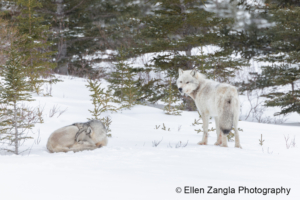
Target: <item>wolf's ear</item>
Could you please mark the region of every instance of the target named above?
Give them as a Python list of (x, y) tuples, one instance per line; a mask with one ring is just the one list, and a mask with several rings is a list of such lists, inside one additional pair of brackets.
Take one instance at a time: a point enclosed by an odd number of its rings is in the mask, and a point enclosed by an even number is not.
[(87, 132), (87, 134), (91, 134), (92, 130), (91, 127), (88, 127)]
[(194, 76), (195, 76), (197, 72), (194, 68), (191, 72), (191, 75)]
[(178, 73), (179, 71), (179, 75), (180, 77), (183, 73), (183, 71), (180, 67), (179, 69)]

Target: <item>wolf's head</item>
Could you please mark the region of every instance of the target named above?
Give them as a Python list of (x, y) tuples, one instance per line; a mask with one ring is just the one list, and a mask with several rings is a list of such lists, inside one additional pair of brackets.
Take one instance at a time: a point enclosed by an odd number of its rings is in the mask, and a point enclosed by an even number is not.
[(179, 69), (179, 76), (177, 80), (177, 86), (179, 90), (180, 93), (190, 94), (192, 93), (200, 87), (202, 82), (204, 81), (205, 77), (203, 74), (198, 73), (195, 69), (193, 70), (187, 70), (185, 71), (181, 69)]
[(92, 135), (92, 133), (91, 135), (92, 130), (90, 126), (89, 127), (89, 123), (75, 123), (71, 125), (77, 126), (78, 130), (79, 129), (75, 136), (75, 141), (79, 142), (78, 141), (78, 138), (80, 134), (84, 133), (86, 135), (82, 137), (89, 136), (91, 139)]

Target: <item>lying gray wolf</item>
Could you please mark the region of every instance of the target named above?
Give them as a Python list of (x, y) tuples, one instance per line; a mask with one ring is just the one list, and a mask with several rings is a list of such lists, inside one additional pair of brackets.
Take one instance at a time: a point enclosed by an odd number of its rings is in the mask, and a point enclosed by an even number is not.
[(226, 135), (230, 132), (233, 126), (235, 130), (235, 147), (241, 148), (238, 130), (239, 109), (240, 109), (239, 99), (237, 89), (233, 86), (224, 83), (220, 83), (210, 80), (206, 79), (205, 75), (200, 73), (195, 70), (188, 70), (184, 71), (181, 69), (179, 69), (179, 76), (177, 80), (177, 85), (180, 93), (184, 93), (190, 96), (194, 100), (197, 107), (202, 117), (203, 123), (203, 132), (204, 130), (202, 141), (197, 144), (202, 145), (207, 145), (209, 117), (214, 117), (215, 119), (217, 134), (217, 140), (215, 145), (220, 145), (223, 147), (228, 147), (227, 143), (227, 139)]
[(58, 152), (63, 152), (74, 151), (74, 152), (86, 150), (92, 150), (107, 145), (107, 131), (104, 125), (100, 121), (96, 120), (92, 120), (85, 123), (76, 123), (59, 129), (53, 132), (50, 136), (47, 143), (47, 148), (51, 153)]

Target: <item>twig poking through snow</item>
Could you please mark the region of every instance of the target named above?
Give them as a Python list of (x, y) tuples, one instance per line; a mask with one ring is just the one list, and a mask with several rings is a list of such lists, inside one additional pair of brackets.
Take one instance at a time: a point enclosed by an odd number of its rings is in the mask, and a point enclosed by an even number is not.
[(58, 105), (55, 105), (50, 109), (49, 114), (50, 119), (51, 118), (57, 113), (59, 108), (58, 109)]
[(155, 141), (157, 140), (152, 141), (152, 145), (153, 147), (157, 147), (161, 142), (163, 139), (163, 138), (159, 141)]
[(40, 129), (38, 129), (38, 133), (37, 137), (34, 141), (34, 142), (37, 146), (41, 141), (40, 133)]
[[(179, 148), (182, 147), (183, 148), (187, 146), (188, 144), (188, 140), (187, 143), (183, 145), (183, 144), (180, 140), (175, 146), (175, 148)], [(169, 143), (167, 147), (172, 148), (173, 148), (170, 143)]]
[(68, 108), (65, 109), (60, 111), (59, 110), (57, 118), (61, 116), (64, 112), (66, 112)]
[(291, 147), (295, 147), (296, 146), (295, 137), (294, 135), (294, 137), (289, 143), (289, 138), (290, 140), (289, 135), (286, 136), (285, 134), (284, 136), (286, 144), (286, 148), (289, 149)]
[(63, 110), (62, 111), (58, 105), (54, 105), (50, 110), (49, 113), (49, 117), (52, 118), (57, 112), (58, 114), (57, 118), (61, 116), (63, 113), (67, 111), (67, 108)]
[(178, 131), (180, 131), (182, 126), (183, 125), (179, 125), (178, 127)]

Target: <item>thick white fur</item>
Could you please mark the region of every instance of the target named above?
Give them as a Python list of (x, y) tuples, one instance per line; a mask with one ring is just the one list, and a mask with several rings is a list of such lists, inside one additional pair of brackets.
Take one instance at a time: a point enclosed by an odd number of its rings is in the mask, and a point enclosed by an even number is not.
[(204, 130), (202, 141), (197, 144), (203, 145), (207, 144), (208, 135), (208, 131), (209, 117), (214, 117), (215, 119), (217, 135), (217, 140), (215, 145), (220, 145), (223, 147), (228, 147), (226, 134), (231, 130), (233, 125), (235, 132), (235, 147), (241, 148), (238, 130), (239, 109), (240, 109), (239, 99), (237, 90), (235, 87), (228, 84), (220, 83), (210, 80), (206, 79), (204, 75), (200, 73), (195, 70), (188, 70), (184, 71), (181, 69), (179, 69), (179, 77), (177, 81), (177, 85), (179, 89), (179, 91), (188, 95), (193, 98), (198, 109), (201, 114), (203, 122), (203, 132)]
[[(76, 142), (75, 140), (75, 136), (78, 131), (79, 130), (77, 126), (72, 125), (64, 127), (61, 128), (53, 132), (50, 136), (47, 143), (47, 148), (51, 153), (58, 152), (63, 152), (74, 151), (74, 152), (86, 150), (92, 150), (107, 145), (107, 136), (106, 134), (107, 132), (103, 124), (99, 121), (94, 120), (90, 122), (90, 125), (92, 130), (91, 134), (91, 138), (87, 137), (84, 133), (79, 136), (81, 140), (80, 142)], [(84, 141), (84, 139), (88, 139), (89, 140)]]

